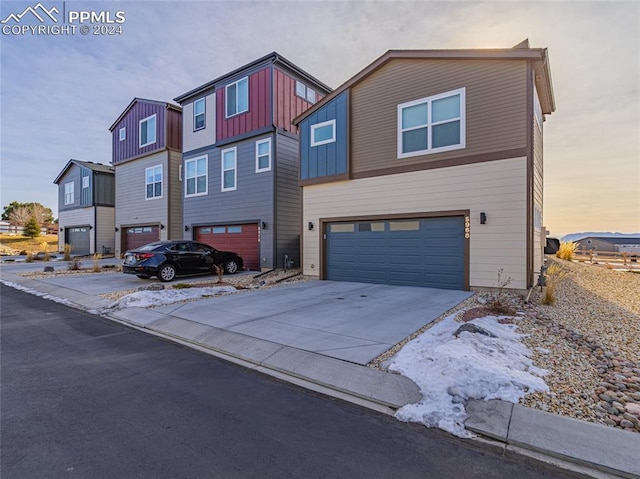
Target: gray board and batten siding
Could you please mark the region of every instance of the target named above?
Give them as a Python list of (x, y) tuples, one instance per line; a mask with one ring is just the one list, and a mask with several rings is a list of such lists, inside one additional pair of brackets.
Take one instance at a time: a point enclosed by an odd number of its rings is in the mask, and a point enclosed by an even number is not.
[[(183, 231), (184, 239), (193, 239), (196, 227), (201, 226), (258, 223), (264, 222), (273, 226), (274, 214), (273, 208), (274, 188), (273, 148), (274, 134), (253, 138), (220, 148), (214, 146), (184, 155), (184, 161), (207, 156), (207, 194), (184, 197), (184, 225), (189, 227), (189, 231)], [(232, 191), (221, 191), (222, 162), (221, 151), (236, 147), (237, 168), (236, 189)], [(256, 141), (271, 137), (272, 145), (272, 167), (270, 171), (256, 173), (256, 158), (255, 153)], [(273, 228), (268, 227), (260, 233), (260, 250), (261, 264), (273, 265)], [(211, 204), (215, 204), (215, 213), (212, 213)], [(186, 182), (183, 179), (183, 195)]]

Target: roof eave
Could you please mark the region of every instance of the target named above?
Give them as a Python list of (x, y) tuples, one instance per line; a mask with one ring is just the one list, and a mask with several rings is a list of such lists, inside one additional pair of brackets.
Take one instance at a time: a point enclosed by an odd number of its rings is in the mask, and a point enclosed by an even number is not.
[(538, 61), (545, 59), (546, 49), (535, 48), (531, 49), (509, 49), (486, 49), (482, 50), (474, 49), (446, 50), (390, 50), (385, 53), (337, 88), (331, 93), (300, 115), (293, 119), (292, 123), (297, 126), (303, 120), (344, 91), (356, 84), (389, 61), (395, 59), (453, 60), (461, 60), (496, 59)]

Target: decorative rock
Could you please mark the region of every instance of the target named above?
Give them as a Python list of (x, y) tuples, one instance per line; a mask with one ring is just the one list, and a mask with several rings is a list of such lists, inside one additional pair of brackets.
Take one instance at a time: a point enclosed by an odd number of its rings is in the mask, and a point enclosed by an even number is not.
[(54, 267), (52, 266), (45, 266), (44, 268), (44, 272), (54, 272)]
[(640, 417), (640, 404), (634, 403), (627, 403), (625, 407), (625, 411), (630, 414)]
[(625, 429), (634, 429), (634, 424), (631, 422), (625, 419), (622, 419), (620, 422), (620, 426)]
[(463, 332), (477, 333), (493, 338), (497, 337), (491, 332), (472, 323), (466, 323), (460, 327), (456, 331), (453, 335), (457, 337)]
[(142, 286), (138, 288), (137, 287), (137, 291), (157, 291), (165, 289), (164, 285), (160, 283), (153, 283), (151, 284)]

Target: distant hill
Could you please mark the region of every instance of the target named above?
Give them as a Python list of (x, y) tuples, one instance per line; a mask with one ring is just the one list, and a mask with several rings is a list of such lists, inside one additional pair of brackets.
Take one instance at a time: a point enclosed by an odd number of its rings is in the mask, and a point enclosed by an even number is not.
[(588, 237), (606, 237), (621, 238), (640, 237), (640, 233), (633, 233), (629, 234), (613, 232), (585, 232), (581, 233), (574, 233), (563, 236), (561, 239), (562, 242), (573, 242)]

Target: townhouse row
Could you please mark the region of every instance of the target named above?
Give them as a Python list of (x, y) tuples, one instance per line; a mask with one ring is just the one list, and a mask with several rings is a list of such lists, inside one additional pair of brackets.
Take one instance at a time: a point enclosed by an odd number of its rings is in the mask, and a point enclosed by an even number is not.
[(460, 289), (495, 287), (498, 269), (511, 279), (510, 287), (523, 289), (532, 285), (543, 260), (543, 122), (555, 109), (547, 51), (524, 42), (512, 48), (484, 50), (390, 50), (335, 90), (275, 52), (176, 97), (172, 103), (135, 98), (109, 128), (112, 135), (112, 165), (70, 160), (55, 180), (59, 188), (60, 247), (69, 242), (77, 254), (100, 252), (119, 254), (148, 242), (164, 239), (192, 239), (241, 254), (247, 268), (258, 272), (283, 266), (287, 257), (306, 274), (323, 279)]

